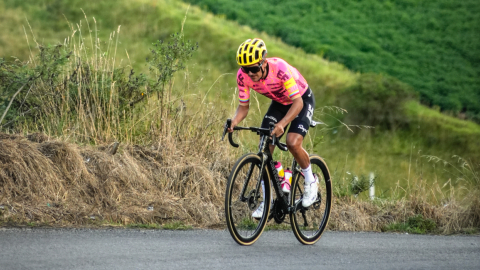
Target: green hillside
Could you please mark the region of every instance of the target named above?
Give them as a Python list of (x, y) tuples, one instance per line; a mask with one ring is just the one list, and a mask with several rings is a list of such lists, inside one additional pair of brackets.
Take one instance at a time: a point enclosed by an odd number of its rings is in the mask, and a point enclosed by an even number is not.
[(389, 74), (411, 85), (419, 92), (422, 103), (431, 106), (439, 106), (442, 111), (448, 111), (456, 115), (461, 112), (480, 123), (480, 29), (480, 2), (473, 0), (462, 1), (448, 0), (407, 0), (389, 1), (367, 0), (360, 1), (340, 0), (317, 1), (313, 0), (271, 0), (261, 1), (247, 0), (243, 1), (227, 0), (186, 0), (216, 14), (278, 37), (283, 41), (296, 47), (303, 48), (306, 52), (321, 55), (328, 60), (340, 62), (353, 71)]
[[(420, 105), (413, 94), (400, 102), (395, 98), (397, 94), (410, 93), (409, 87), (392, 78), (376, 74), (355, 73), (335, 62), (330, 62), (315, 54), (307, 54), (304, 50), (287, 45), (278, 38), (211, 14), (178, 1), (157, 1), (135, 0), (88, 2), (76, 0), (44, 1), (6, 1), (0, 2), (0, 13), (5, 15), (0, 20), (0, 27), (5, 30), (0, 33), (0, 57), (12, 63), (16, 57), (22, 61), (28, 61), (30, 55), (38, 55), (37, 44), (66, 44), (64, 50), (82, 48), (79, 54), (89, 57), (98, 49), (104, 55), (116, 60), (109, 68), (134, 68), (137, 73), (150, 74), (146, 60), (150, 55), (153, 45), (158, 39), (167, 40), (172, 33), (180, 32), (184, 21), (183, 30), (185, 38), (198, 43), (199, 47), (185, 71), (178, 72), (172, 85), (174, 105), (179, 106), (182, 102), (188, 115), (199, 119), (186, 128), (193, 128), (203, 123), (197, 111), (201, 106), (214, 115), (208, 124), (214, 131), (194, 134), (215, 139), (213, 145), (217, 144), (224, 118), (232, 116), (237, 105), (235, 73), (237, 68), (234, 58), (235, 51), (239, 44), (248, 38), (261, 36), (268, 44), (269, 55), (283, 58), (300, 70), (314, 91), (318, 106), (313, 117), (329, 123), (327, 128), (313, 130), (307, 138), (306, 149), (318, 153), (327, 160), (337, 182), (348, 181), (352, 175), (367, 175), (373, 171), (378, 177), (379, 194), (393, 192), (398, 184), (404, 187), (413, 179), (421, 179), (442, 185), (452, 179), (451, 172), (432, 164), (424, 155), (435, 155), (450, 162), (453, 155), (458, 155), (477, 164), (480, 159), (478, 142), (480, 127), (474, 123), (449, 117)], [(72, 125), (39, 126), (42, 114), (36, 118), (9, 116), (10, 126), (2, 126), (2, 131), (30, 133), (40, 131), (79, 143), (104, 143), (116, 140), (131, 144), (149, 144), (157, 134), (148, 134), (150, 126), (161, 121), (147, 113), (155, 103), (147, 102), (133, 117), (142, 124), (128, 126), (129, 135), (114, 134), (109, 137), (80, 136), (76, 132), (77, 125), (81, 125), (74, 111), (65, 120), (72, 121)], [(269, 101), (261, 96), (255, 95), (251, 112), (243, 125), (257, 125), (268, 107)], [(372, 117), (362, 117), (367, 103), (356, 104), (349, 93), (359, 93), (359, 89), (366, 93), (359, 97), (371, 101), (370, 94), (379, 96), (368, 106), (379, 110), (366, 110)], [(255, 151), (257, 142), (254, 135), (245, 135), (238, 140), (244, 144), (236, 154), (247, 151)], [(3, 83), (0, 95), (0, 114), (4, 110), (14, 91)], [(394, 104), (395, 110), (391, 117), (378, 119), (374, 117), (392, 109), (384, 104)], [(341, 106), (350, 113), (346, 114), (338, 113), (332, 106)], [(286, 160), (288, 155), (277, 152), (275, 157)], [(23, 91), (16, 100), (21, 102), (27, 93)], [(199, 137), (192, 138), (188, 137), (181, 140), (186, 143)], [(118, 125), (133, 123), (126, 120), (119, 121)], [(347, 129), (343, 123), (348, 124), (353, 133)], [(363, 125), (375, 125), (374, 130)], [(227, 142), (216, 147), (228, 147)], [(393, 93), (390, 86), (399, 91)]]

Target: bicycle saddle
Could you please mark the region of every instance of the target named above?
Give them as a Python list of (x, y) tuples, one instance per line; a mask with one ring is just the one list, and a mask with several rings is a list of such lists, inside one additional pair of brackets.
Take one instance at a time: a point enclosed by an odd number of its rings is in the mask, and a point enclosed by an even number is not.
[(310, 125), (310, 127), (315, 127), (315, 126), (320, 124), (320, 125), (324, 124), (322, 125), (326, 125), (325, 123), (321, 121), (317, 121), (311, 120)]

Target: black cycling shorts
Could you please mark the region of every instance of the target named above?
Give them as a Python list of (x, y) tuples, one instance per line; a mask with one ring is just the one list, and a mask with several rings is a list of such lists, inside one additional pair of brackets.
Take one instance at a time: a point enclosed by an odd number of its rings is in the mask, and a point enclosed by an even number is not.
[[(311, 123), (315, 105), (315, 101), (313, 93), (309, 87), (305, 92), (302, 97), (304, 105), (302, 109), (295, 119), (289, 124), (290, 128), (288, 129), (288, 133), (296, 133), (301, 134), (304, 138)], [(264, 128), (269, 128), (269, 122), (278, 123), (287, 113), (291, 106), (292, 105), (283, 105), (273, 100), (264, 118), (263, 119), (261, 127)], [(284, 128), (287, 130), (288, 126)]]

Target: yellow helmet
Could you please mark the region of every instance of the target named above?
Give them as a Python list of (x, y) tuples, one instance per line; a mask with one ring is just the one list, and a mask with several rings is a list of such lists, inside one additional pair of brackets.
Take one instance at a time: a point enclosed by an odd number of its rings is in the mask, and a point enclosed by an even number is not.
[(260, 62), (265, 56), (267, 52), (266, 46), (263, 40), (256, 38), (252, 39), (248, 39), (240, 45), (237, 51), (236, 58), (238, 65), (242, 66), (246, 66), (254, 64)]

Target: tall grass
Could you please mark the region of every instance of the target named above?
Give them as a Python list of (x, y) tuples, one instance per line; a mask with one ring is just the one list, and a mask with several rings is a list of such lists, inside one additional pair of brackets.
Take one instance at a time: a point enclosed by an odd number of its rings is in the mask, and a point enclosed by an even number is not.
[[(186, 123), (182, 117), (185, 113), (185, 103), (180, 96), (172, 94), (175, 73), (184, 70), (188, 61), (198, 46), (185, 39), (182, 33), (172, 34), (169, 41), (160, 40), (152, 45), (151, 54), (148, 60), (150, 74), (136, 74), (133, 68), (126, 63), (116, 63), (121, 26), (111, 33), (107, 42), (103, 42), (91, 33), (97, 33), (96, 21), (93, 17), (93, 29), (90, 29), (89, 21), (85, 15), (85, 21), (70, 25), (72, 32), (65, 40), (63, 44), (45, 47), (37, 43), (38, 55), (31, 54), (28, 62), (10, 64), (2, 61), (3, 66), (13, 72), (3, 74), (6, 78), (2, 87), (8, 92), (18, 91), (18, 98), (15, 94), (10, 102), (14, 105), (5, 109), (4, 115), (11, 109), (15, 114), (7, 117), (3, 126), (25, 131), (39, 130), (56, 137), (69, 136), (79, 142), (96, 143), (118, 141), (129, 143), (137, 143), (157, 140), (159, 136), (174, 131), (178, 133), (193, 122)], [(82, 22), (86, 22), (88, 33), (86, 38), (82, 30)], [(195, 108), (201, 110), (206, 104)], [(17, 91), (17, 87), (23, 84), (24, 90), (20, 87)]]

